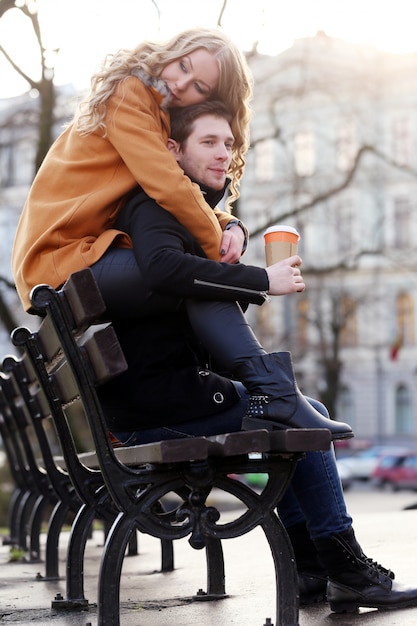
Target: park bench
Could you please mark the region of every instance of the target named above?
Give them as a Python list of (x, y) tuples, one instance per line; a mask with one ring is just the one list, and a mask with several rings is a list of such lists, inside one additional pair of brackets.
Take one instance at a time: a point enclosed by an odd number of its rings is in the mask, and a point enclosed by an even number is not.
[[(52, 485), (48, 471), (39, 461), (40, 448), (34, 445), (38, 438), (29, 435), (30, 422), (26, 406), (16, 386), (14, 378), (3, 369), (0, 373), (0, 429), (15, 486), (9, 509), (9, 519), (10, 537), (4, 542), (27, 553), (26, 557), (32, 562), (40, 561), (40, 540), (41, 526), (45, 516), (49, 509), (57, 504), (58, 497)], [(10, 359), (5, 358), (3, 365)], [(72, 485), (68, 483), (71, 490)]]
[[(92, 491), (90, 482), (86, 481), (84, 485), (83, 499), (79, 496), (68, 473), (57, 460), (60, 449), (51, 421), (51, 412), (43, 390), (27, 357), (19, 358), (13, 355), (8, 355), (3, 359), (0, 383), (1, 416), (3, 438), (7, 437), (8, 444), (7, 449), (12, 448), (12, 454), (7, 452), (10, 466), (13, 462), (17, 469), (13, 474), (16, 486), (10, 508), (10, 544), (22, 550), (27, 550), (27, 538), (30, 537), (29, 561), (40, 560), (40, 546), (39, 537), (46, 507), (52, 508), (48, 521), (48, 528), (45, 555), (45, 575), (38, 573), (37, 577), (46, 580), (59, 579), (59, 539), (63, 524), (69, 521), (69, 514), (76, 515), (88, 500), (88, 496)], [(20, 338), (29, 331), (25, 329), (16, 329), (16, 337)], [(79, 576), (74, 571), (73, 576), (67, 576), (67, 580), (80, 580)], [(78, 541), (82, 534), (77, 531), (76, 536)], [(74, 585), (69, 585), (71, 594)], [(112, 519), (117, 512), (113, 509)], [(74, 597), (81, 597), (76, 591)], [(23, 481), (25, 488), (20, 488)]]
[[(25, 415), (21, 403), (14, 403), (15, 396), (13, 384), (9, 377), (0, 371), (0, 433), (14, 485), (9, 507), (9, 537), (3, 539), (3, 544), (7, 544), (25, 552), (29, 550), (30, 558), (36, 559), (36, 552), (39, 552), (39, 535), (36, 537), (35, 526), (35, 519), (39, 520), (39, 514), (43, 506), (43, 494), (47, 499), (50, 494), (49, 483), (46, 476), (39, 471), (36, 461), (25, 430), (27, 424)], [(28, 545), (28, 536), (27, 529), (32, 526), (30, 549)]]
[[(40, 414), (50, 413), (59, 438), (63, 457), (62, 464), (82, 504), (73, 523), (67, 554), (67, 598), (56, 598), (51, 605), (55, 608), (85, 604), (83, 585), (75, 579), (81, 575), (87, 533), (94, 517), (102, 517), (107, 521), (108, 527), (98, 578), (97, 608), (99, 626), (118, 626), (120, 622), (120, 590), (122, 566), (130, 540), (137, 530), (160, 539), (169, 567), (173, 567), (172, 541), (186, 537), (193, 548), (206, 550), (207, 570), (207, 598), (217, 599), (226, 596), (222, 540), (242, 536), (256, 527), (262, 528), (270, 548), (275, 570), (276, 602), (276, 625), (291, 626), (298, 624), (298, 591), (297, 576), (291, 543), (275, 510), (290, 481), (298, 461), (306, 451), (329, 449), (331, 439), (329, 430), (245, 431), (214, 436), (164, 441), (130, 447), (113, 448), (97, 394), (97, 387), (126, 369), (126, 363), (112, 325), (102, 322), (105, 307), (91, 271), (87, 269), (73, 274), (58, 292), (46, 285), (36, 286), (31, 295), (32, 308), (43, 320), (34, 333), (24, 328), (16, 329), (12, 335), (13, 343), (24, 351), (24, 357), (16, 360), (18, 367), (8, 363), (8, 370), (19, 382), (19, 368), (27, 373), (20, 375), (20, 389), (27, 405), (36, 405), (39, 394), (42, 398)], [(216, 488), (236, 498), (242, 505), (233, 520), (224, 522), (217, 508), (207, 504), (208, 496)], [(91, 441), (89, 452), (80, 452), (75, 443), (79, 421), (84, 419)], [(263, 473), (268, 477), (262, 490), (250, 486), (238, 478), (243, 474)], [(167, 497), (176, 497), (175, 506), (170, 507)]]

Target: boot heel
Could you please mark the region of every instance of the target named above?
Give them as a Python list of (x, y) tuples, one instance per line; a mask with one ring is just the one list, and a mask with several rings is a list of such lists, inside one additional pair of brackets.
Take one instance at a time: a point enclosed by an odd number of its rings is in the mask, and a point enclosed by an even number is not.
[(328, 600), (331, 611), (335, 613), (355, 613), (357, 612), (359, 607), (354, 603), (350, 602), (333, 602)]

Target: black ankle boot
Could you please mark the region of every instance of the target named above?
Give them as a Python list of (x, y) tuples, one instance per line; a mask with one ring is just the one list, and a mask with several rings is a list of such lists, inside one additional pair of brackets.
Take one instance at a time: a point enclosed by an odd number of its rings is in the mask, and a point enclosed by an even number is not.
[(327, 587), (327, 597), (331, 610), (338, 613), (355, 612), (361, 607), (384, 609), (396, 609), (417, 606), (417, 589), (404, 586), (394, 582), (394, 573), (365, 556), (354, 535), (353, 528), (327, 539), (322, 539), (314, 542), (321, 561), (328, 572), (329, 580)]
[(327, 573), (318, 559), (317, 551), (305, 523), (299, 523), (287, 528), (286, 529), (291, 541), (293, 548), (296, 562), (299, 584), (299, 589), (300, 605), (304, 606), (324, 601), (326, 599)]
[(296, 384), (290, 352), (281, 352), (262, 355), (251, 358), (237, 368), (236, 373), (239, 380), (243, 382), (250, 393), (249, 406), (242, 423), (242, 430), (250, 430), (260, 428), (265, 428), (269, 430), (295, 428), (326, 428), (332, 433), (332, 439), (342, 439), (354, 437), (352, 430), (348, 424), (327, 419), (311, 406), (299, 390)]

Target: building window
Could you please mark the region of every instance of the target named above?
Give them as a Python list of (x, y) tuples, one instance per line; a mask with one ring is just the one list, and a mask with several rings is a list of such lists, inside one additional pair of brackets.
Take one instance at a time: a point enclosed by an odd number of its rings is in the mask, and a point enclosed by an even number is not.
[(343, 347), (351, 347), (357, 345), (357, 302), (352, 298), (348, 296), (343, 296), (340, 300), (340, 319), (341, 323), (340, 328), (340, 345)]
[(12, 186), (14, 183), (14, 174), (13, 149), (11, 144), (0, 144), (0, 187), (6, 188)]
[(394, 161), (401, 165), (410, 165), (411, 153), (411, 137), (410, 118), (403, 116), (394, 120), (392, 124), (392, 156)]
[(413, 415), (411, 394), (409, 388), (404, 385), (399, 385), (396, 390), (395, 395), (395, 428), (396, 434), (411, 434), (413, 431)]
[(337, 406), (337, 419), (344, 422), (348, 423), (353, 429), (355, 425), (355, 413), (353, 396), (351, 390), (346, 386), (342, 386), (339, 393), (338, 397)]
[(414, 325), (415, 325), (414, 303), (410, 294), (406, 293), (401, 293), (397, 296), (396, 305), (396, 313), (397, 335), (398, 339), (402, 345), (414, 345), (415, 341)]
[(342, 171), (348, 171), (352, 169), (357, 152), (357, 148), (356, 125), (354, 121), (350, 119), (344, 119), (340, 124), (338, 129), (336, 162), (338, 169)]
[(312, 132), (308, 131), (301, 131), (296, 134), (294, 138), (294, 162), (296, 174), (301, 177), (311, 176), (315, 170), (315, 153), (314, 136)]
[(412, 215), (411, 204), (408, 198), (402, 197), (397, 197), (394, 201), (394, 226), (393, 224), (394, 234), (393, 243), (394, 247), (400, 250), (412, 247)]
[(255, 161), (255, 177), (257, 182), (267, 182), (273, 180), (274, 176), (274, 159), (275, 143), (273, 139), (269, 138), (269, 139), (260, 140), (254, 145)]

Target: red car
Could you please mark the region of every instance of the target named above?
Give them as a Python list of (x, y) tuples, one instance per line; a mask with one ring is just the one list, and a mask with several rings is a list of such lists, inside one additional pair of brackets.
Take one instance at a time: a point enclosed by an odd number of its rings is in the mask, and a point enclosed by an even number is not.
[(373, 478), (377, 485), (382, 487), (387, 486), (391, 486), (393, 490), (408, 489), (417, 490), (417, 451), (399, 455), (388, 455), (383, 457), (379, 462), (373, 473)]

